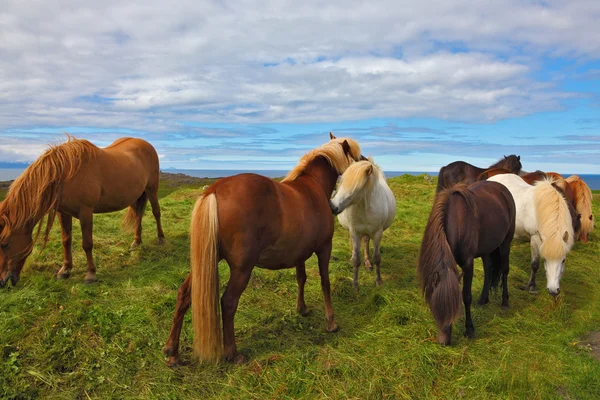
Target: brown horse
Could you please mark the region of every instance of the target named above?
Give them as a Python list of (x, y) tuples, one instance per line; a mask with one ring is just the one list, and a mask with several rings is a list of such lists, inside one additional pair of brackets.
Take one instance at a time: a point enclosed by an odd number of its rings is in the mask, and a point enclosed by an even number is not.
[[(163, 242), (164, 236), (160, 220), (160, 211), (157, 194), (159, 182), (159, 161), (155, 149), (146, 141), (133, 138), (121, 138), (106, 148), (100, 149), (88, 141), (75, 139), (69, 136), (67, 142), (51, 147), (22, 173), (11, 186), (5, 199), (0, 206), (0, 288), (10, 279), (14, 287), (17, 283), (24, 264), (41, 232), (42, 220), (47, 213), (48, 219), (43, 237), (45, 244), (57, 213), (61, 224), (64, 259), (62, 267), (56, 275), (60, 278), (69, 278), (72, 267), (72, 242), (71, 233), (73, 216), (81, 221), (82, 245), (87, 257), (87, 268), (86, 283), (96, 282), (96, 269), (92, 256), (93, 241), (92, 236), (93, 214), (112, 212), (129, 207), (125, 222), (136, 229), (132, 247), (141, 244), (141, 221), (146, 203), (150, 201), (157, 226), (159, 243)], [(37, 233), (33, 239), (34, 226), (39, 223)]]
[(480, 174), (477, 178), (477, 181), (483, 181), (493, 176), (501, 174), (506, 174), (513, 173), (503, 168), (495, 167), (496, 168), (491, 168), (486, 170)]
[(478, 304), (488, 304), (490, 287), (496, 287), (501, 277), (503, 286), (502, 307), (508, 307), (508, 294), (507, 277), (509, 270), (509, 261), (510, 247), (515, 231), (515, 203), (511, 194), (503, 185), (494, 182), (480, 181), (470, 185), (462, 184), (440, 191), (436, 196), (425, 231), (420, 251), (418, 271), (421, 281), (421, 287), (437, 324), (438, 332), (438, 340), (440, 344), (451, 344), (452, 324), (460, 314), (460, 278), (455, 264), (461, 265), (464, 279), (462, 293), (466, 316), (466, 336), (474, 338), (474, 328), (470, 308), (472, 300), (471, 288), (472, 284), (474, 258), (481, 257), (484, 265), (484, 285)]
[[(237, 350), (234, 332), (234, 318), (240, 297), (245, 289), (255, 266), (273, 270), (296, 267), (298, 288), (297, 311), (303, 315), (308, 314), (304, 299), (305, 262), (313, 253), (317, 254), (322, 289), (325, 301), (326, 330), (332, 332), (338, 329), (331, 304), (328, 272), (334, 226), (334, 220), (329, 202), (338, 178), (351, 163), (362, 158), (359, 145), (353, 139), (333, 139), (328, 143), (307, 153), (281, 183), (256, 174), (242, 174), (222, 179), (210, 186), (196, 202), (192, 216), (190, 235), (191, 247), (191, 271), (179, 289), (172, 327), (164, 349), (169, 365), (177, 365), (179, 357), (179, 340), (184, 315), (191, 303), (194, 334), (193, 351), (195, 358), (208, 361), (215, 361), (221, 358), (238, 363), (246, 360)], [(230, 271), (230, 278), (219, 306), (218, 261), (223, 259), (227, 261)], [(219, 318), (222, 309), (222, 331)]]
[(446, 188), (449, 188), (460, 182), (469, 184), (478, 180), (479, 175), (492, 168), (502, 168), (512, 173), (519, 174), (522, 167), (520, 160), (520, 156), (514, 155), (509, 155), (500, 160), (486, 169), (480, 168), (477, 167), (462, 161), (456, 161), (440, 169), (438, 176), (438, 183), (436, 193)]
[(577, 175), (574, 175), (567, 178), (566, 181), (571, 188), (574, 194), (575, 208), (576, 206), (577, 211), (581, 216), (581, 229), (579, 235), (579, 240), (585, 243), (587, 243), (589, 239), (589, 235), (592, 231), (594, 227), (594, 217), (592, 211), (592, 194), (588, 185)]

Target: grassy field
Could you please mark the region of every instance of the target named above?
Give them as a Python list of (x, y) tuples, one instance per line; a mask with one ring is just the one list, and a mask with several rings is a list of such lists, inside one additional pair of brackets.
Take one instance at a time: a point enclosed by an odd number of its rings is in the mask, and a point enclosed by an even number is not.
[[(558, 302), (544, 292), (533, 296), (516, 288), (529, 278), (529, 244), (515, 242), (511, 256), (510, 309), (500, 310), (500, 293), (492, 293), (490, 304), (472, 309), (477, 338), (470, 340), (464, 337), (464, 318), (457, 323), (451, 347), (438, 346), (434, 321), (417, 288), (416, 263), (422, 235), (437, 184), (420, 177), (403, 176), (389, 180), (398, 201), (396, 219), (382, 240), (382, 287), (374, 286), (374, 273), (360, 272), (361, 291), (357, 293), (352, 288), (348, 233), (338, 226), (334, 238), (333, 260), (330, 265), (333, 303), (340, 331), (331, 335), (325, 331), (323, 303), (315, 257), (307, 263), (306, 302), (312, 312), (307, 318), (295, 314), (296, 284), (294, 270), (270, 271), (256, 269), (235, 316), (239, 350), (249, 358), (247, 365), (204, 365), (190, 362), (192, 336), (189, 312), (182, 333), (182, 356), (186, 366), (167, 368), (161, 350), (169, 332), (178, 288), (189, 270), (188, 225), (193, 203), (200, 192), (198, 188), (165, 189), (161, 201), (167, 244), (157, 247), (155, 225), (149, 211), (144, 220), (144, 244), (138, 251), (127, 251), (133, 236), (119, 229), (123, 213), (95, 216), (95, 254), (100, 282), (90, 285), (83, 284), (85, 257), (79, 245), (74, 246), (74, 276), (63, 282), (53, 278), (62, 260), (59, 228), (55, 227), (50, 243), (42, 253), (37, 248), (28, 261), (17, 287), (0, 290), (0, 398), (115, 399), (154, 398), (166, 399), (203, 398), (411, 398), (548, 398), (591, 399), (600, 397), (600, 362), (592, 357), (594, 348), (585, 342), (587, 333), (600, 330), (600, 235), (595, 230), (588, 245), (578, 243), (569, 255)], [(476, 299), (484, 278), (479, 259), (473, 284)], [(594, 214), (600, 215), (600, 193), (594, 193)], [(220, 265), (222, 287), (227, 283), (228, 267)], [(74, 223), (74, 243), (80, 243), (80, 227)], [(540, 269), (538, 286), (545, 287), (545, 273)]]

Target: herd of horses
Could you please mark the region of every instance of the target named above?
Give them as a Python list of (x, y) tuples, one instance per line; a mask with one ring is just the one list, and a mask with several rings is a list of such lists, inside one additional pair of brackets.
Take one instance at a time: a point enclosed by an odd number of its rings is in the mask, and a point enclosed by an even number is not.
[[(357, 289), (362, 243), (365, 251), (364, 266), (371, 270), (369, 242), (374, 241), (373, 263), (376, 271), (376, 284), (380, 286), (380, 243), (384, 232), (393, 222), (396, 211), (396, 200), (380, 168), (362, 155), (359, 144), (350, 138), (337, 138), (330, 133), (330, 141), (304, 155), (297, 166), (280, 182), (255, 174), (247, 173), (220, 179), (206, 189), (196, 202), (192, 213), (190, 231), (191, 270), (179, 289), (171, 330), (163, 350), (170, 366), (179, 363), (179, 341), (184, 316), (191, 305), (194, 336), (193, 351), (195, 358), (208, 361), (226, 360), (239, 363), (246, 359), (237, 350), (234, 331), (234, 318), (240, 297), (246, 288), (254, 266), (274, 270), (295, 267), (298, 287), (297, 312), (305, 316), (308, 312), (304, 299), (305, 261), (316, 253), (324, 298), (326, 331), (338, 331), (331, 302), (329, 272), (335, 214), (342, 226), (349, 230), (352, 244), (353, 283)], [(459, 160), (440, 169), (437, 189), (421, 245), (417, 269), (423, 293), (437, 324), (439, 343), (451, 344), (452, 325), (461, 313), (461, 298), (465, 308), (466, 335), (473, 338), (474, 328), (470, 310), (474, 258), (482, 257), (485, 283), (478, 304), (489, 303), (489, 290), (502, 282), (502, 306), (507, 307), (509, 298), (507, 279), (512, 238), (531, 242), (531, 277), (525, 288), (536, 292), (536, 275), (541, 258), (545, 261), (548, 293), (557, 297), (567, 255), (576, 239), (587, 242), (594, 225), (591, 190), (577, 175), (566, 179), (555, 173), (523, 173), (519, 156), (511, 155), (484, 170)], [(49, 148), (14, 181), (0, 207), (0, 287), (17, 284), (24, 265), (41, 233), (44, 246), (56, 217), (60, 220), (64, 253), (63, 264), (57, 274), (57, 278), (69, 278), (72, 267), (72, 217), (80, 220), (83, 246), (87, 259), (86, 283), (97, 281), (92, 252), (93, 214), (117, 211), (129, 207), (125, 220), (135, 233), (132, 248), (141, 244), (142, 217), (149, 200), (156, 221), (159, 245), (164, 241), (158, 197), (159, 161), (155, 149), (145, 140), (123, 137), (104, 149), (70, 136), (66, 142)], [(230, 279), (220, 297), (218, 263), (224, 259), (230, 267)]]

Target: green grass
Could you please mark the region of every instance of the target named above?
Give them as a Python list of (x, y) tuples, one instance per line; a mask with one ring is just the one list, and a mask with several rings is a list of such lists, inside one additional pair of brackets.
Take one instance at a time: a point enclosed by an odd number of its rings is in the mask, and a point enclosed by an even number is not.
[[(133, 236), (119, 229), (123, 212), (95, 216), (95, 256), (100, 282), (92, 285), (83, 284), (85, 258), (80, 246), (80, 226), (74, 223), (74, 276), (63, 282), (53, 278), (61, 263), (62, 253), (58, 226), (44, 252), (33, 251), (18, 286), (0, 291), (0, 398), (120, 399), (149, 398), (173, 399), (186, 398), (359, 398), (503, 398), (598, 398), (600, 394), (600, 362), (591, 357), (589, 348), (577, 344), (587, 332), (600, 329), (600, 234), (593, 232), (589, 245), (578, 243), (568, 257), (558, 302), (542, 291), (534, 296), (517, 289), (529, 275), (529, 244), (515, 243), (511, 254), (510, 309), (500, 310), (500, 293), (493, 293), (488, 306), (472, 308), (477, 339), (464, 339), (464, 318), (455, 325), (452, 347), (438, 346), (434, 321), (418, 290), (415, 268), (420, 242), (436, 187), (421, 177), (403, 176), (389, 180), (397, 199), (397, 218), (382, 240), (382, 287), (374, 287), (374, 273), (360, 270), (361, 292), (352, 290), (348, 232), (336, 227), (331, 274), (333, 304), (340, 332), (332, 334), (325, 332), (323, 303), (315, 257), (307, 263), (306, 302), (312, 313), (305, 318), (295, 314), (296, 284), (294, 270), (270, 271), (255, 269), (236, 316), (236, 331), (239, 350), (249, 358), (247, 365), (204, 365), (190, 362), (192, 336), (189, 312), (182, 333), (182, 357), (186, 366), (167, 368), (161, 349), (169, 332), (178, 288), (189, 270), (188, 227), (192, 206), (200, 191), (192, 188), (179, 189), (160, 199), (167, 242), (162, 248), (156, 245), (154, 221), (149, 211), (144, 219), (144, 243), (140, 251), (127, 251)], [(477, 298), (483, 281), (481, 262), (477, 261), (473, 295)], [(228, 269), (224, 263), (220, 268), (223, 287), (227, 281)], [(595, 215), (600, 209), (599, 193), (594, 194)], [(539, 286), (545, 287), (545, 273), (540, 269)]]

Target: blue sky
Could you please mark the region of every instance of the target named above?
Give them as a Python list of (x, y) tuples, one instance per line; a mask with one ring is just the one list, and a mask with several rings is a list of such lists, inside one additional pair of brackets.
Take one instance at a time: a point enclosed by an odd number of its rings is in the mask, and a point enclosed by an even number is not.
[(141, 136), (156, 146), (163, 168), (197, 169), (290, 169), (304, 152), (327, 141), (329, 131), (357, 139), (365, 152), (387, 170), (435, 171), (451, 161), (464, 160), (484, 167), (509, 154), (520, 154), (526, 170), (540, 169), (565, 173), (600, 173), (600, 37), (599, 33), (600, 1), (424, 1), (417, 3), (405, 1), (194, 1), (47, 1), (33, 7), (20, 1), (8, 0), (0, 17), (0, 162), (30, 162), (66, 132), (104, 146), (120, 136)]

